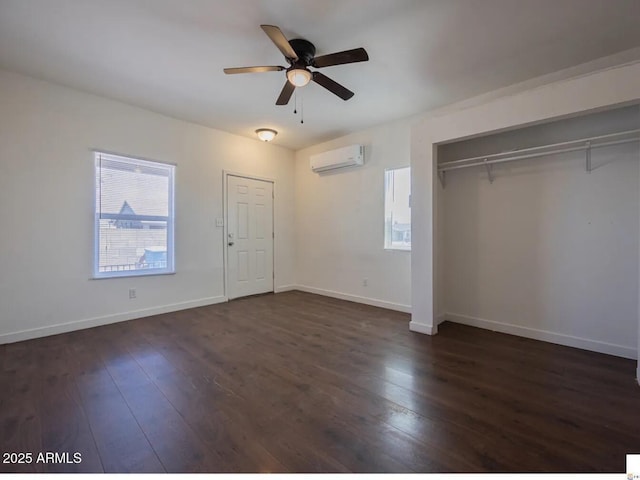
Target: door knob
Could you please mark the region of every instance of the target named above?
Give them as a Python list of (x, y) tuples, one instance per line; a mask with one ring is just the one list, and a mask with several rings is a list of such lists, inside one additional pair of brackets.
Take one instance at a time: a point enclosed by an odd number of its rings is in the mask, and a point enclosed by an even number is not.
[(228, 242), (228, 246), (233, 246), (234, 244), (234, 242), (230, 241), (232, 242)]

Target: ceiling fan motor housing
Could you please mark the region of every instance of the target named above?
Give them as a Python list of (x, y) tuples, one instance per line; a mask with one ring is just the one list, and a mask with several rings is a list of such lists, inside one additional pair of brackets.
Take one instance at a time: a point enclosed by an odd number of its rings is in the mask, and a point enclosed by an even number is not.
[(315, 46), (310, 42), (306, 40), (302, 39), (293, 39), (288, 41), (291, 46), (296, 53), (298, 57), (298, 61), (291, 64), (297, 66), (306, 67), (310, 65), (313, 60), (315, 56), (316, 50)]

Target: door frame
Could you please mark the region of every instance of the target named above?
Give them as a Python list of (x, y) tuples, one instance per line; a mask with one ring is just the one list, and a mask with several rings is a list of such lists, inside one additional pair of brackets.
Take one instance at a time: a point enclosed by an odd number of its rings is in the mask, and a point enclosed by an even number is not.
[(276, 179), (249, 174), (223, 169), (222, 181), (223, 183), (223, 220), (224, 224), (223, 229), (223, 272), (224, 270), (223, 280), (224, 296), (226, 301), (230, 301), (229, 296), (228, 262), (229, 258), (228, 247), (228, 186), (228, 177), (232, 176), (272, 183), (273, 192), (272, 213), (272, 222), (273, 240), (272, 244), (273, 282), (273, 290), (275, 293), (276, 287), (276, 258), (275, 254), (276, 248), (276, 240), (277, 238), (275, 226), (276, 210)]

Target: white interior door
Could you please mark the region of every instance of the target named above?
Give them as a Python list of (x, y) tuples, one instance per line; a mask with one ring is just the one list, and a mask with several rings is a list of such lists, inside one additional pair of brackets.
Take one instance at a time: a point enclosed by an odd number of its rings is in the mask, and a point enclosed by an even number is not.
[(273, 183), (237, 176), (227, 175), (227, 240), (228, 299), (274, 291), (273, 264)]

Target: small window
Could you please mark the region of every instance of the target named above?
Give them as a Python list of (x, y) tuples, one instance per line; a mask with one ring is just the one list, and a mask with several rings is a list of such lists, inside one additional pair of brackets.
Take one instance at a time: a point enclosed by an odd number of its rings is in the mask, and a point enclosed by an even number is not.
[(173, 217), (174, 166), (166, 164), (96, 152), (95, 157), (95, 184), (96, 188), (94, 276), (98, 278), (174, 273), (173, 239), (174, 221)]
[(410, 204), (411, 194), (411, 184), (410, 167), (385, 170), (385, 249), (411, 250), (411, 208)]

